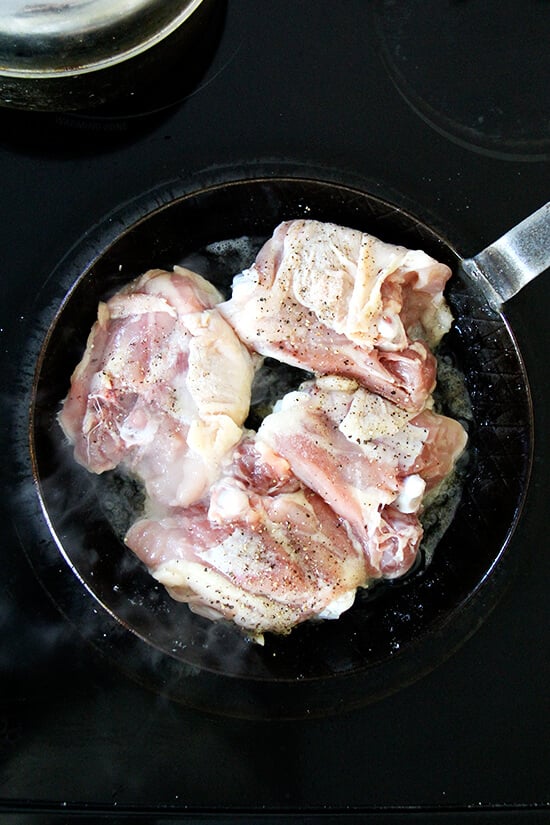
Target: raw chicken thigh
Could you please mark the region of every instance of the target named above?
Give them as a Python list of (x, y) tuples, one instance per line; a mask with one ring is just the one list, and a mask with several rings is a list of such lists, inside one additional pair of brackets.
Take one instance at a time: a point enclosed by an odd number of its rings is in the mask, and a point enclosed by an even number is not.
[[(175, 599), (185, 601), (193, 611), (212, 619), (229, 618), (259, 642), (265, 632), (288, 633), (294, 626), (311, 618), (335, 619), (353, 604), (357, 588), (368, 584), (364, 554), (339, 518), (321, 498), (308, 490), (260, 497), (237, 486), (231, 491), (226, 484), (222, 491), (214, 489), (209, 513), (205, 506), (197, 505), (160, 520), (144, 519), (133, 524), (126, 537), (126, 543), (146, 565), (156, 580), (164, 584)], [(215, 503), (216, 496), (225, 501)]]
[(337, 514), (347, 521), (364, 550), (370, 578), (393, 578), (404, 574), (414, 562), (423, 530), (418, 517), (425, 490), (435, 487), (452, 469), (466, 442), (466, 434), (459, 422), (428, 410), (416, 415), (405, 411), (360, 387), (352, 380), (336, 376), (327, 376), (305, 384), (297, 391), (288, 394), (277, 404), (273, 413), (265, 418), (258, 431), (255, 446), (262, 461), (269, 464), (269, 452), (285, 459), (296, 477), (325, 500)]
[(152, 269), (99, 306), (98, 317), (88, 339), (86, 350), (72, 377), (71, 388), (58, 418), (73, 447), (76, 460), (97, 474), (120, 465), (143, 480), (149, 499), (163, 506), (187, 506), (203, 496), (217, 476), (222, 458), (241, 439), (241, 426), (248, 412), (255, 361), (214, 306), (222, 297), (209, 282), (188, 270), (177, 268), (171, 273)]
[(420, 410), (435, 387), (436, 363), (431, 350), (448, 330), (452, 319), (443, 296), (443, 289), (451, 273), (449, 268), (423, 253), (388, 244), (360, 231), (311, 220), (295, 220), (280, 224), (259, 253), (252, 267), (234, 279), (232, 298), (219, 308), (245, 342), (257, 352), (320, 374), (337, 374), (353, 378), (368, 388), (409, 410)]

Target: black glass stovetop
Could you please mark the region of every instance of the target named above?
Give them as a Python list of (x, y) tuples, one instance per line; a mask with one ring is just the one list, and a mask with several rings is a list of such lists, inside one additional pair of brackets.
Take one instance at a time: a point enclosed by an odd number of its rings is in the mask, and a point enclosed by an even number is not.
[[(378, 203), (404, 210), (461, 256), (473, 255), (550, 199), (549, 8), (544, 2), (423, 2), (395, 0), (258, 4), (249, 0), (221, 2), (197, 62), (140, 93), (140, 86), (100, 110), (56, 113), (0, 110), (2, 449), (3, 562), (0, 577), (0, 820), (8, 822), (67, 822), (81, 815), (92, 821), (294, 821), (366, 820), (386, 822), (543, 821), (550, 815), (548, 731), (548, 504), (550, 373), (548, 367), (550, 280), (543, 274), (507, 303), (503, 312), (516, 338), (529, 381), (534, 422), (532, 471), (523, 508), (502, 559), (475, 594), (475, 611), (439, 633), (437, 653), (402, 667), (398, 643), (386, 664), (393, 677), (373, 688), (367, 671), (349, 690), (345, 680), (331, 679), (329, 641), (322, 651), (328, 662), (321, 679), (290, 671), (278, 683), (265, 678), (233, 679), (217, 666), (203, 673), (143, 641), (105, 610), (60, 554), (38, 500), (29, 451), (29, 405), (36, 363), (53, 318), (75, 280), (129, 225), (176, 196), (237, 180), (262, 178), (265, 203), (269, 203), (269, 180), (323, 180), (369, 194)], [(523, 470), (512, 463), (502, 467), (502, 486), (516, 483)], [(166, 254), (162, 238), (151, 237), (152, 256)], [(384, 210), (377, 205), (376, 216), (387, 227)]]

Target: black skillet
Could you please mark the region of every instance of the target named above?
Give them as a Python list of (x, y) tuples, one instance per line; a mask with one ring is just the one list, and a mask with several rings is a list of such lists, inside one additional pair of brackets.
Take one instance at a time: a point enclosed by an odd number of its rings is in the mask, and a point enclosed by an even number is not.
[[(121, 668), (156, 691), (195, 707), (229, 715), (287, 717), (330, 713), (377, 699), (431, 670), (471, 634), (493, 606), (517, 561), (509, 550), (510, 539), (519, 518), (529, 478), (533, 450), (531, 398), (523, 363), (512, 333), (499, 308), (499, 273), (492, 267), (488, 282), (480, 272), (493, 252), (463, 264), (451, 245), (412, 215), (355, 187), (291, 175), (284, 177), (247, 177), (193, 188), (180, 183), (158, 190), (112, 216), (60, 265), (52, 280), (65, 295), (60, 305), (53, 300), (47, 310), (49, 327), (36, 365), (30, 411), (30, 447), (35, 486), (43, 513), (34, 513), (35, 539), (27, 528), (26, 552), (46, 587), (79, 631)], [(113, 473), (97, 478), (75, 464), (55, 419), (96, 314), (97, 302), (151, 266), (169, 268), (181, 262), (197, 269), (227, 293), (234, 273), (251, 260), (255, 251), (280, 220), (304, 216), (366, 230), (388, 241), (421, 248), (455, 269), (447, 293), (456, 321), (443, 346), (444, 362), (463, 376), (471, 411), (448, 395), (446, 410), (462, 417), (469, 431), (468, 452), (461, 469), (462, 493), (457, 509), (429, 564), (421, 562), (405, 579), (367, 591), (339, 621), (300, 625), (288, 638), (268, 637), (264, 648), (246, 641), (236, 628), (224, 623), (213, 624), (168, 598), (120, 540), (140, 500), (140, 493)], [(297, 374), (282, 370), (281, 384), (299, 382)], [(510, 269), (501, 250), (497, 268)]]

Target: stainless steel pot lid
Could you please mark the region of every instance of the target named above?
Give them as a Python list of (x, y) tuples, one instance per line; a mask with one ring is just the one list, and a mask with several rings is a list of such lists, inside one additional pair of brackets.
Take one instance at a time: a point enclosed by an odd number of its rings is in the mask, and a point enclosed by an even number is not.
[(86, 0), (2, 0), (2, 13), (0, 17), (0, 73), (15, 77), (49, 77), (80, 74), (108, 67), (141, 53), (166, 37), (190, 17), (203, 0)]

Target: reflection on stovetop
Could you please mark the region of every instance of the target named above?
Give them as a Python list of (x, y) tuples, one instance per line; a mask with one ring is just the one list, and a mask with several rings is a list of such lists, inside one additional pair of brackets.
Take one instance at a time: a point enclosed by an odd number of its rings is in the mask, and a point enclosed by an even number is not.
[(378, 0), (376, 8), (377, 26), (386, 66), (397, 88), (411, 107), (436, 130), (467, 147), (493, 155), (528, 160), (547, 158), (550, 154), (550, 99), (547, 93), (550, 64), (548, 33), (550, 29), (550, 6), (538, 0), (492, 0), (483, 3), (467, 0)]

